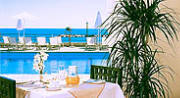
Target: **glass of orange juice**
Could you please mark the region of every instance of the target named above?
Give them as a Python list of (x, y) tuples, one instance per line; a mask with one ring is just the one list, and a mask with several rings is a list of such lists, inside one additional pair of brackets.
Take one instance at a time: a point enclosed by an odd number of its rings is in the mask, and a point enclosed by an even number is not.
[(66, 78), (66, 85), (69, 86), (74, 86), (79, 84), (80, 80), (80, 79), (77, 72), (77, 66), (69, 66), (68, 70), (68, 74)]

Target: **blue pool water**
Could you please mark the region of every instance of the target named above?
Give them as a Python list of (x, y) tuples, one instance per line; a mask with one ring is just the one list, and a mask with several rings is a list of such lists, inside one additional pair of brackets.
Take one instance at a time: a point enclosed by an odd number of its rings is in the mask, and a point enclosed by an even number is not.
[[(78, 68), (78, 73), (81, 74), (89, 74), (90, 70), (90, 66), (93, 64), (97, 65), (101, 65), (105, 64), (105, 62), (109, 54), (105, 52), (99, 53), (88, 53), (82, 52), (84, 53), (49, 53), (48, 52), (49, 56), (47, 61), (45, 61), (45, 72), (49, 73), (47, 74), (53, 73), (58, 71), (58, 68), (63, 68), (67, 69), (69, 65), (76, 65)], [(37, 53), (33, 52), (32, 53), (28, 53), (24, 52), (25, 53), (19, 52), (1, 52), (0, 55), (0, 74), (37, 74), (39, 73), (34, 70), (33, 69), (33, 61), (34, 55), (38, 54)]]
[[(25, 29), (21, 31), (17, 31), (16, 28), (0, 28), (0, 42), (3, 42), (2, 37), (3, 36), (17, 37), (16, 38), (18, 42), (18, 36), (24, 36), (23, 34), (25, 34), (25, 38), (26, 37), (30, 37), (32, 38), (32, 42), (36, 43), (37, 41), (36, 37), (37, 37), (41, 36), (46, 37), (46, 41), (49, 42), (49, 37), (51, 37), (60, 35), (64, 34), (63, 35), (69, 34), (74, 35), (85, 35), (87, 34), (86, 29), (81, 28), (77, 29), (72, 29), (72, 31), (71, 32), (67, 32), (66, 30), (62, 28), (63, 29), (55, 28), (25, 28)], [(86, 42), (86, 38), (84, 37), (72, 37), (71, 40), (71, 42), (80, 42), (84, 43)], [(98, 33), (98, 29), (88, 29), (88, 35), (96, 35), (97, 37)], [(62, 42), (69, 42), (68, 37), (62, 37)], [(106, 30), (101, 30), (101, 34), (104, 35), (108, 34), (107, 33), (107, 32), (104, 31)]]

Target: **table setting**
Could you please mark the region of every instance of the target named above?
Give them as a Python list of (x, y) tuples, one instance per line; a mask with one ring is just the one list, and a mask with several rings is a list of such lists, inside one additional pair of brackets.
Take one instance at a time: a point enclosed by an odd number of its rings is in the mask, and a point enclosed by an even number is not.
[[(60, 83), (60, 85), (55, 85), (57, 86), (51, 85), (48, 88), (46, 85), (38, 84), (34, 83), (36, 82), (31, 82), (29, 85), (28, 83), (23, 85), (21, 84), (22, 85), (17, 84), (16, 91), (16, 93), (17, 95), (19, 91), (22, 97), (16, 97), (19, 98), (124, 98), (122, 91), (119, 86), (120, 85), (108, 82), (94, 80), (94, 83), (92, 79), (86, 81), (82, 81), (80, 84), (71, 86), (67, 86), (66, 82), (65, 84)], [(90, 82), (91, 81), (93, 82)]]
[(118, 84), (107, 82), (106, 82), (103, 80), (98, 80), (90, 79), (90, 77), (91, 76), (82, 74), (78, 75), (77, 72), (77, 67), (75, 66), (69, 66), (69, 72), (65, 72), (65, 70), (63, 70), (59, 71), (59, 73), (51, 75), (52, 74), (44, 74), (43, 76), (43, 80), (40, 81), (38, 78), (40, 78), (39, 75), (33, 75), (34, 79), (30, 80), (29, 78), (26, 82), (24, 79), (21, 83), (20, 79), (16, 84), (16, 97), (19, 98), (124, 98), (124, 97), (123, 93)]
[(40, 52), (40, 54), (35, 55), (34, 58), (34, 62), (33, 69), (40, 73), (39, 74), (33, 75), (22, 75), (21, 78), (17, 76), (17, 78), (13, 77), (16, 81), (16, 97), (19, 98), (124, 98), (123, 92), (118, 84), (107, 82), (104, 80), (100, 80), (90, 79), (90, 75), (86, 74), (82, 74), (78, 75), (77, 68), (77, 66), (73, 65), (69, 66), (68, 69), (62, 68), (62, 66), (59, 67), (57, 72), (56, 70), (50, 74), (46, 74), (48, 73), (43, 74), (45, 66), (44, 65), (44, 61), (47, 60), (48, 55), (44, 52)]

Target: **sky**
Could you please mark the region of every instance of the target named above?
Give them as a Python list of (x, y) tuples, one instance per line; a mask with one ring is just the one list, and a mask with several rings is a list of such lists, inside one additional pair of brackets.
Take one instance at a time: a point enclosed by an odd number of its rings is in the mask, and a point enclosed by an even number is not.
[(54, 28), (63, 28), (67, 27), (76, 28), (85, 28), (86, 26), (86, 22), (90, 23), (89, 24), (89, 28), (94, 28), (94, 26), (96, 18), (98, 11), (100, 12), (102, 20), (103, 21), (109, 16), (113, 7), (113, 0), (0, 0), (0, 26), (1, 28), (10, 27), (16, 28), (18, 18), (19, 18), (23, 19), (24, 23), (24, 27), (31, 28), (47, 28), (45, 27)]

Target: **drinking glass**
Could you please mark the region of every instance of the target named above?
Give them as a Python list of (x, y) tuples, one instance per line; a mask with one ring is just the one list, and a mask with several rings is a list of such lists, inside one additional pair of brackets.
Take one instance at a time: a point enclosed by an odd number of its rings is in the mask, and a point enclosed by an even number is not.
[(60, 81), (63, 80), (65, 80), (67, 74), (67, 70), (65, 69), (64, 65), (59, 65), (59, 66), (58, 70), (59, 68), (58, 73), (58, 77)]

